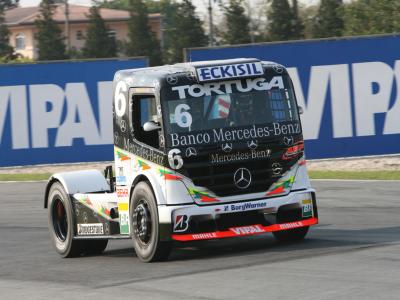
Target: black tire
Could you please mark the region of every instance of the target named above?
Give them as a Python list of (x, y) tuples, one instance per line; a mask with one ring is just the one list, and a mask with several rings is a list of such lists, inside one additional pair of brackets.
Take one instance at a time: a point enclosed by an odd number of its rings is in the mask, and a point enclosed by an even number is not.
[(72, 205), (61, 183), (55, 182), (50, 189), (48, 199), (48, 223), (51, 240), (58, 254), (63, 257), (71, 257), (80, 256), (83, 251), (85, 241), (77, 240), (73, 240), (74, 232), (74, 222)]
[(274, 237), (280, 242), (286, 242), (284, 243), (300, 241), (304, 239), (308, 232), (309, 228), (309, 225), (305, 227), (295, 228), (293, 229), (281, 231), (277, 231), (273, 232)]
[(130, 230), (134, 248), (138, 258), (144, 262), (162, 261), (167, 259), (170, 253), (172, 246), (172, 242), (168, 242), (160, 241), (160, 237), (158, 211), (155, 197), (149, 185), (145, 182), (140, 182), (135, 187), (131, 197), (130, 206)]

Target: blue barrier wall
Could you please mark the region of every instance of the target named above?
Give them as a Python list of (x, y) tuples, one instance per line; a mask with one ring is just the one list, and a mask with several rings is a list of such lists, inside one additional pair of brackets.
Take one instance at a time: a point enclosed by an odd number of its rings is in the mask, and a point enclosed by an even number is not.
[(291, 74), (299, 103), (304, 109), (302, 120), (308, 159), (390, 154), (400, 153), (400, 35), (377, 36), (330, 40), (322, 40), (276, 43), (268, 43), (218, 48), (188, 49), (186, 55), (188, 61), (249, 57), (278, 62), (286, 66)]
[(146, 58), (141, 59), (81, 61), (10, 65), (0, 65), (0, 167), (9, 166), (55, 163), (100, 161), (113, 160), (112, 103), (112, 82), (114, 74), (117, 70), (146, 67), (148, 63)]

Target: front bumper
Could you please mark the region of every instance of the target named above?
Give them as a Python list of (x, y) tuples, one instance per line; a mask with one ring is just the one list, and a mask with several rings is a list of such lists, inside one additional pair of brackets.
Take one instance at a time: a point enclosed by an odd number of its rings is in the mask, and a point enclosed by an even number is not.
[(187, 241), (225, 238), (229, 237), (251, 235), (269, 232), (284, 230), (314, 225), (318, 223), (318, 214), (315, 195), (315, 191), (311, 188), (306, 190), (294, 191), (284, 196), (247, 201), (204, 206), (192, 205), (170, 206), (159, 206), (159, 219), (162, 230), (161, 235), (162, 239), (170, 239), (178, 241)]

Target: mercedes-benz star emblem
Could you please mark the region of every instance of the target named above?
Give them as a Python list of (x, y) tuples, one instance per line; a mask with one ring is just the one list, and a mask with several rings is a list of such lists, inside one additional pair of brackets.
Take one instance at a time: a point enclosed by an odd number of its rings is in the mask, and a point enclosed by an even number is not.
[(231, 152), (233, 148), (232, 143), (224, 143), (226, 144), (222, 144), (222, 150), (225, 152)]
[(195, 148), (191, 147), (189, 147), (188, 149), (187, 147), (185, 154), (186, 152), (186, 157), (197, 156), (197, 152)]
[(247, 144), (248, 147), (253, 150), (257, 148), (258, 146), (258, 141), (256, 140), (250, 140), (252, 141), (248, 141)]
[(164, 136), (160, 135), (159, 138), (159, 143), (160, 147), (164, 147), (165, 145), (165, 141)]
[(115, 132), (114, 135), (114, 141), (116, 145), (119, 143), (119, 137), (118, 132)]
[(133, 110), (133, 106), (134, 104), (132, 100), (133, 99), (129, 100), (129, 111), (132, 112)]
[(249, 170), (245, 168), (240, 168), (235, 172), (234, 177), (234, 182), (237, 188), (238, 187), (240, 189), (246, 189), (251, 183), (252, 178), (251, 174)]
[(121, 132), (123, 132), (123, 134), (126, 130), (126, 124), (125, 120), (121, 120), (120, 125)]
[(177, 77), (173, 75), (168, 75), (166, 79), (169, 84), (171, 85), (175, 85), (178, 81)]
[(129, 87), (130, 86), (133, 85), (134, 80), (132, 79), (134, 78), (129, 77), (125, 79), (125, 81)]
[(283, 71), (283, 67), (280, 65), (274, 65), (273, 68), (275, 71), (275, 72), (280, 73), (284, 72)]
[(272, 166), (272, 171), (273, 175), (278, 176), (279, 174), (280, 176), (283, 169), (280, 164), (281, 163), (273, 163)]
[(195, 75), (193, 73), (189, 72), (186, 74), (186, 78), (190, 81), (194, 81), (195, 77)]
[(283, 141), (286, 146), (290, 146), (293, 145), (294, 139), (292, 136), (285, 136), (283, 140)]

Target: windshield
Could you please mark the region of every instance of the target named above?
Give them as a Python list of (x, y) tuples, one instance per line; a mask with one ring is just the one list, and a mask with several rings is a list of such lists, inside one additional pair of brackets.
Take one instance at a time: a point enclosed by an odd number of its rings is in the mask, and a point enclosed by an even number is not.
[[(255, 90), (240, 92), (231, 84), (229, 89), (225, 87), (225, 91), (211, 86), (210, 90), (217, 93), (210, 93), (201, 97), (189, 97), (181, 99), (175, 99), (167, 100), (164, 118), (167, 132), (169, 137), (169, 144), (173, 146), (187, 146), (196, 144), (213, 143), (213, 139), (199, 142), (197, 141), (186, 144), (180, 137), (197, 134), (199, 132), (209, 132), (214, 133), (223, 128), (224, 130), (223, 134), (226, 138), (225, 129), (239, 129), (245, 130), (254, 128), (259, 134), (255, 136), (248, 135), (248, 137), (242, 132), (232, 141), (253, 138), (259, 138), (278, 135), (285, 134), (287, 130), (281, 130), (280, 126), (290, 126), (287, 124), (297, 124), (297, 130), (294, 125), (291, 134), (300, 133), (299, 128), (299, 122), (295, 99), (291, 85), (283, 88), (273, 88), (266, 90)], [(190, 92), (199, 94), (202, 86), (197, 85), (198, 91), (196, 91), (196, 87), (191, 89), (188, 86), (186, 96), (190, 96)], [(244, 90), (242, 85), (240, 90)], [(215, 139), (214, 142), (220, 142)], [(230, 133), (227, 134), (229, 139)]]

